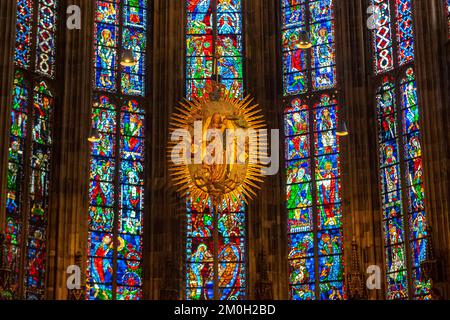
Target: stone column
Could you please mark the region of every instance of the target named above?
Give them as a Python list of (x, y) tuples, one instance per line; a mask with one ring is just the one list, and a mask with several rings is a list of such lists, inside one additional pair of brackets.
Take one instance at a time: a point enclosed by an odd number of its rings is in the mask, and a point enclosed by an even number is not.
[[(247, 214), (247, 249), (248, 299), (257, 299), (260, 291), (258, 287), (261, 282), (269, 282), (273, 284), (264, 294), (275, 299), (288, 299), (287, 244), (285, 198), (283, 187), (283, 178), (284, 148), (280, 147), (279, 153), (280, 169), (276, 175), (264, 177), (265, 181), (256, 198), (250, 201)], [(282, 111), (283, 107), (282, 96), (281, 55), (279, 30), (280, 6), (278, 1), (255, 0), (243, 1), (244, 42), (245, 46), (244, 75), (246, 94), (250, 94), (262, 110), (268, 129), (280, 129), (280, 145), (284, 145), (282, 138), (283, 131), (282, 120)], [(263, 251), (267, 255), (262, 262), (258, 257)], [(261, 268), (267, 272), (261, 273)], [(258, 263), (265, 263), (264, 267)]]
[[(374, 94), (371, 83), (371, 72), (372, 58), (370, 52), (370, 32), (366, 28), (366, 0), (357, 0), (355, 1), (337, 1), (337, 39), (338, 75), (344, 108), (342, 114), (347, 123), (349, 135), (341, 139), (342, 157), (342, 174), (344, 217), (344, 232), (346, 265), (350, 267), (351, 240), (355, 239), (363, 271), (370, 265), (379, 265), (383, 270), (383, 246), (378, 181), (376, 126), (376, 108), (374, 104)], [(382, 299), (384, 295), (383, 290), (373, 290), (368, 292), (368, 299)]]
[(446, 48), (448, 44), (446, 16), (440, 0), (430, 0), (428, 1), (414, 1), (415, 25), (415, 48), (416, 52), (415, 67), (417, 79), (420, 110), (420, 120), (422, 141), (425, 197), (425, 202), (428, 221), (433, 230), (432, 235), (436, 258), (438, 262), (438, 279), (434, 279), (435, 286), (443, 297), (449, 298), (450, 292), (450, 205), (450, 169), (449, 116), (448, 91), (448, 53)]
[(169, 119), (172, 112), (184, 96), (184, 60), (185, 52), (184, 27), (185, 23), (184, 13), (185, 1), (153, 0), (152, 24), (153, 38), (149, 35), (151, 62), (149, 74), (150, 87), (147, 125), (147, 129), (146, 205), (147, 217), (145, 221), (144, 270), (144, 299), (173, 299), (177, 295), (181, 297), (185, 286), (183, 274), (183, 260), (185, 252), (183, 245), (185, 230), (184, 223), (186, 215), (185, 199), (178, 197), (176, 191), (170, 187), (166, 149), (168, 138)]
[[(87, 140), (90, 127), (92, 68), (93, 21), (95, 2), (80, 0), (66, 0), (61, 3), (61, 12), (65, 13), (67, 5), (78, 5), (81, 9), (81, 29), (68, 30), (64, 20), (59, 43), (61, 73), (61, 103), (58, 110), (54, 127), (55, 133), (54, 155), (53, 162), (54, 178), (51, 199), (49, 229), (48, 291), (46, 296), (50, 299), (68, 299), (68, 290), (66, 285), (67, 275), (67, 266), (75, 264), (77, 250), (84, 256), (81, 260), (85, 264), (87, 251), (88, 209), (89, 153), (89, 144)], [(84, 276), (86, 266), (82, 264), (81, 271)], [(63, 14), (60, 19), (65, 20), (67, 16)]]

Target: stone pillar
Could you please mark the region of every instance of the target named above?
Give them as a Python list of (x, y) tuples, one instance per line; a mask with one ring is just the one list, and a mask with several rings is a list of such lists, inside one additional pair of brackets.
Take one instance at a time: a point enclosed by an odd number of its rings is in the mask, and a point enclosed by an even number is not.
[(442, 1), (435, 0), (427, 1), (414, 1), (415, 25), (415, 48), (416, 52), (415, 67), (417, 78), (419, 102), (421, 111), (420, 120), (422, 141), (425, 197), (425, 202), (428, 221), (433, 229), (433, 239), (435, 250), (435, 256), (438, 262), (438, 279), (434, 279), (434, 286), (439, 290), (443, 296), (448, 298), (450, 294), (450, 207), (450, 159), (449, 126), (448, 81), (448, 56), (446, 45), (448, 45), (447, 28), (445, 12), (442, 6)]
[[(91, 72), (93, 33), (93, 22), (95, 2), (80, 0), (68, 0), (61, 2), (62, 13), (68, 5), (78, 5), (81, 9), (81, 15), (82, 25), (80, 30), (66, 30), (64, 22), (58, 46), (61, 67), (61, 98), (54, 125), (55, 135), (53, 164), (54, 176), (52, 188), (49, 228), (48, 248), (49, 252), (48, 267), (48, 299), (68, 299), (68, 289), (66, 285), (67, 275), (67, 267), (76, 263), (76, 255), (78, 251), (83, 254), (83, 265), (86, 260), (87, 246), (89, 158), (89, 144), (87, 140), (90, 127), (91, 86), (92, 82)], [(84, 275), (86, 266), (82, 265), (81, 270)], [(60, 19), (65, 20), (67, 16), (63, 14)]]
[[(282, 118), (283, 104), (282, 100), (281, 51), (281, 43), (278, 26), (280, 7), (280, 1), (250, 0), (243, 2), (244, 40), (245, 47), (244, 76), (246, 94), (250, 94), (262, 110), (268, 129), (280, 129), (280, 145), (284, 145), (282, 138), (283, 133)], [(278, 174), (265, 177), (262, 189), (257, 192), (258, 196), (250, 202), (247, 213), (248, 221), (247, 246), (248, 250), (247, 273), (248, 299), (256, 299), (260, 293), (253, 290), (258, 284), (258, 257), (261, 251), (266, 253), (265, 261), (267, 269), (267, 281), (273, 284), (265, 294), (277, 299), (288, 299), (289, 289), (288, 282), (286, 214), (283, 185), (284, 148), (280, 147), (279, 153), (280, 167)]]
[[(175, 295), (173, 285), (165, 280), (171, 277), (177, 285), (178, 296), (182, 296), (185, 285), (183, 281), (183, 260), (185, 252), (183, 245), (185, 230), (184, 224), (186, 213), (185, 199), (181, 199), (170, 185), (166, 152), (169, 129), (169, 119), (172, 112), (184, 96), (184, 62), (185, 50), (184, 27), (185, 23), (184, 13), (185, 1), (153, 0), (153, 16), (150, 20), (152, 24), (153, 38), (149, 35), (151, 62), (148, 74), (150, 85), (147, 125), (147, 135), (146, 208), (144, 256), (144, 299), (173, 299)], [(172, 262), (172, 268), (167, 268), (166, 261)]]
[(15, 31), (16, 9), (16, 0), (6, 0), (0, 2), (0, 92), (0, 233), (4, 228), (4, 210), (6, 206), (6, 174), (8, 162), (9, 137), (10, 123), (10, 114), (12, 99), (12, 90), (14, 74), (14, 65)]
[[(366, 0), (358, 0), (354, 1), (337, 1), (337, 36), (338, 78), (343, 99), (343, 110), (342, 114), (347, 123), (349, 135), (341, 139), (342, 157), (342, 174), (344, 217), (344, 236), (346, 265), (350, 267), (351, 239), (355, 239), (363, 270), (370, 265), (379, 265), (383, 270), (383, 243), (381, 225), (381, 211), (380, 207), (378, 181), (376, 126), (376, 108), (374, 104), (374, 93), (371, 84), (371, 72), (372, 58), (370, 52), (370, 33), (366, 28)], [(368, 299), (383, 299), (384, 295), (383, 290), (373, 290), (368, 292)]]

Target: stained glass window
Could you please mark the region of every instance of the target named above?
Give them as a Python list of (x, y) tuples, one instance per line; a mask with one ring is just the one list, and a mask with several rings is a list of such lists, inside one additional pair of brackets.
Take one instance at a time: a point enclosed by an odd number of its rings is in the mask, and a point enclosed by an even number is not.
[[(94, 82), (94, 86), (96, 90), (114, 93), (120, 92), (125, 95), (144, 96), (145, 92), (146, 76), (145, 78), (147, 35), (147, 0), (111, 0), (109, 1), (97, 1), (97, 5), (95, 17), (95, 25), (94, 38), (95, 42), (94, 51), (95, 77)], [(124, 50), (130, 50), (137, 62), (133, 67), (121, 67), (120, 64), (121, 55)]]
[[(17, 0), (16, 40), (15, 53), (15, 61), (16, 65), (22, 68), (35, 71), (39, 73), (53, 78), (55, 74), (56, 36), (57, 0)], [(32, 53), (35, 52), (35, 59), (33, 65)]]
[[(336, 85), (335, 49), (334, 4), (332, 0), (321, 0), (317, 1), (303, 0), (282, 0), (282, 40), (283, 62), (283, 90), (285, 96), (295, 95), (304, 93), (310, 90), (315, 91), (332, 88)], [(311, 42), (313, 47), (307, 51), (300, 48), (300, 32), (304, 31), (310, 36)]]
[[(240, 198), (234, 203), (223, 203), (216, 208), (212, 206), (211, 201), (203, 202), (197, 199), (188, 199), (187, 204), (186, 278), (186, 287), (185, 298), (191, 300), (238, 300), (246, 298), (246, 207)], [(230, 92), (233, 97), (243, 97), (243, 58), (242, 5), (241, 0), (186, 0), (187, 21), (186, 26), (186, 90), (188, 99), (205, 97), (212, 78), (215, 73), (219, 75), (218, 79)], [(215, 57), (218, 65), (214, 65)]]
[[(336, 134), (339, 114), (339, 105), (334, 91), (327, 90), (336, 87), (335, 37), (334, 0), (283, 0), (281, 4), (282, 22), (283, 80), (283, 92), (287, 105), (284, 111), (286, 203), (288, 220), (289, 274), (290, 298), (296, 300), (337, 300), (346, 298), (343, 276), (343, 250), (341, 188), (340, 169), (339, 138)], [(300, 44), (300, 32), (306, 32), (313, 46), (309, 49), (301, 49)]]
[(55, 74), (56, 30), (56, 20), (57, 0), (17, 0), (15, 52), (14, 53), (15, 71), (13, 91), (13, 102), (11, 110), (10, 137), (7, 178), (6, 227), (7, 259), (13, 272), (12, 277), (15, 285), (13, 293), (16, 298), (33, 299), (45, 299), (46, 266), (47, 252), (46, 246), (50, 180), (53, 112), (55, 107), (54, 94), (50, 87)]
[(374, 68), (376, 75), (393, 69), (398, 66), (403, 66), (414, 59), (414, 38), (412, 20), (412, 4), (411, 0), (370, 0), (375, 9), (378, 17), (378, 27), (373, 30), (372, 43), (374, 54)]
[[(138, 300), (143, 298), (142, 284), (143, 270), (142, 265), (143, 247), (145, 136), (145, 90), (146, 86), (145, 63), (145, 54), (147, 47), (147, 0), (116, 0), (112, 1), (97, 1), (95, 20), (95, 40), (94, 50), (95, 64), (94, 97), (91, 117), (93, 126), (100, 138), (91, 144), (89, 200), (89, 220), (87, 284), (86, 298), (90, 300)], [(120, 66), (121, 55), (125, 50), (131, 50), (137, 65), (130, 67)]]
[[(387, 283), (386, 294), (387, 299), (427, 299), (431, 297), (431, 283), (425, 277), (419, 264), (426, 259), (427, 223), (424, 202), (422, 155), (419, 121), (419, 107), (416, 81), (413, 66), (414, 55), (412, 11), (412, 0), (382, 1), (372, 0), (372, 4), (378, 6), (382, 26), (373, 31), (374, 74), (381, 74), (379, 78), (380, 83), (376, 93), (377, 119), (379, 150), (380, 183)], [(382, 44), (382, 38), (395, 32), (396, 36), (389, 41), (389, 45)], [(412, 288), (407, 284), (411, 278)]]
[[(242, 7), (241, 0), (186, 0), (187, 9), (186, 38), (186, 90), (188, 99), (203, 97), (214, 73), (217, 69), (221, 82), (235, 96), (243, 96), (243, 66)], [(221, 56), (214, 66), (214, 55)]]

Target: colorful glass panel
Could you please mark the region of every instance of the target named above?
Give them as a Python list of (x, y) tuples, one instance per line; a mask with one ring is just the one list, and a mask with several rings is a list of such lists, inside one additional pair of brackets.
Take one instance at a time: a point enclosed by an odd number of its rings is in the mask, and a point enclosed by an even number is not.
[[(23, 298), (31, 300), (36, 300), (45, 298), (46, 247), (49, 193), (49, 185), (52, 139), (52, 127), (54, 103), (53, 95), (44, 81), (39, 82), (32, 91), (22, 71), (16, 71), (13, 90), (13, 104), (11, 112), (10, 141), (7, 176), (6, 231), (7, 254), (9, 262), (13, 271), (13, 280), (19, 285), (15, 287), (14, 294), (19, 294), (19, 286), (23, 286)], [(22, 265), (21, 260), (24, 254), (25, 258), (23, 283), (18, 277)], [(24, 177), (26, 167), (29, 172), (29, 177)], [(25, 159), (25, 155), (29, 153), (29, 159)]]
[(137, 157), (133, 157), (122, 149), (118, 150), (119, 146), (127, 145), (126, 150), (133, 150), (135, 142), (144, 135), (145, 113), (137, 100), (118, 99), (117, 103), (107, 96), (98, 96), (94, 102), (92, 113), (92, 127), (97, 129), (103, 138), (98, 142), (92, 144), (90, 166), (90, 198), (89, 221), (90, 243), (88, 252), (89, 256), (87, 275), (88, 282), (87, 299), (100, 300), (136, 300), (142, 298), (142, 248), (144, 197), (144, 157), (142, 153)]
[[(334, 0), (300, 0), (298, 1), (287, 1), (282, 3), (282, 39), (283, 61), (283, 77), (284, 95), (287, 96), (302, 94), (309, 90), (318, 91), (335, 87), (337, 83), (336, 74), (335, 51)], [(311, 49), (301, 49), (300, 42), (300, 31), (308, 32), (312, 45)]]
[[(240, 0), (186, 0), (187, 19), (186, 24), (186, 94), (189, 99), (204, 97), (212, 76), (216, 71), (219, 75), (220, 81), (233, 96), (242, 97), (243, 93), (243, 74), (242, 5)], [(213, 59), (216, 53), (218, 57), (216, 66)]]
[[(327, 94), (323, 94), (318, 102), (311, 109), (307, 104), (303, 104), (300, 98), (294, 98), (285, 111), (286, 159), (286, 171), (287, 185), (286, 196), (288, 215), (290, 290), (290, 298), (302, 300), (323, 299), (345, 299), (345, 291), (343, 287), (342, 224), (340, 166), (340, 160), (337, 146), (339, 142), (335, 133), (336, 126), (338, 119), (338, 104)], [(319, 283), (315, 278), (316, 267), (319, 271)], [(313, 146), (301, 141), (315, 140)], [(317, 192), (313, 194), (313, 186)], [(310, 174), (314, 169), (315, 175)]]
[(414, 60), (414, 40), (412, 10), (412, 4), (411, 0), (371, 0), (371, 3), (374, 7), (374, 17), (378, 17), (375, 22), (375, 25), (372, 32), (372, 44), (374, 55), (374, 69), (376, 74), (381, 74), (393, 69), (398, 66), (402, 66)]
[[(94, 63), (95, 67), (94, 88), (100, 91), (116, 93), (120, 92), (125, 95), (136, 96), (144, 96), (146, 91), (146, 69), (147, 25), (147, 1), (129, 0), (110, 0), (108, 1), (97, 1), (97, 6), (95, 16), (94, 37), (95, 41), (94, 52)], [(129, 50), (132, 54), (136, 62), (135, 66), (129, 66), (125, 67), (120, 65), (121, 55), (124, 50)]]
[[(379, 25), (373, 32), (373, 48), (375, 65), (374, 72), (380, 74), (405, 66), (401, 71), (401, 79), (385, 74), (376, 95), (378, 119), (378, 128), (381, 200), (382, 204), (387, 283), (386, 298), (391, 299), (429, 299), (431, 295), (431, 285), (421, 270), (420, 264), (426, 257), (426, 230), (427, 222), (424, 203), (423, 172), (422, 166), (419, 117), (420, 109), (418, 103), (417, 87), (413, 67), (409, 66), (414, 60), (414, 39), (412, 5), (412, 0), (371, 0), (371, 4), (375, 5), (376, 11), (380, 16)], [(409, 277), (413, 285), (410, 291), (408, 287)], [(410, 265), (411, 275), (407, 272)]]

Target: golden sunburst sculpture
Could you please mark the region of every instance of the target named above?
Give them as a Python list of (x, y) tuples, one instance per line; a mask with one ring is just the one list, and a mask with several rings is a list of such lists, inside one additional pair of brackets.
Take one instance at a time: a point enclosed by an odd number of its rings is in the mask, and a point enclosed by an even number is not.
[[(267, 147), (267, 134), (265, 121), (258, 105), (248, 96), (243, 99), (236, 98), (221, 85), (213, 82), (213, 89), (203, 98), (181, 102), (172, 116), (170, 123), (170, 138), (168, 152), (170, 164), (169, 169), (171, 180), (182, 196), (188, 195), (196, 199), (205, 200), (210, 199), (216, 205), (225, 201), (236, 203), (242, 201), (248, 204), (248, 199), (252, 199), (263, 182), (262, 165), (260, 161), (265, 154)], [(208, 129), (216, 134), (209, 135)], [(216, 150), (211, 146), (220, 146)], [(184, 139), (179, 138), (185, 133)]]

